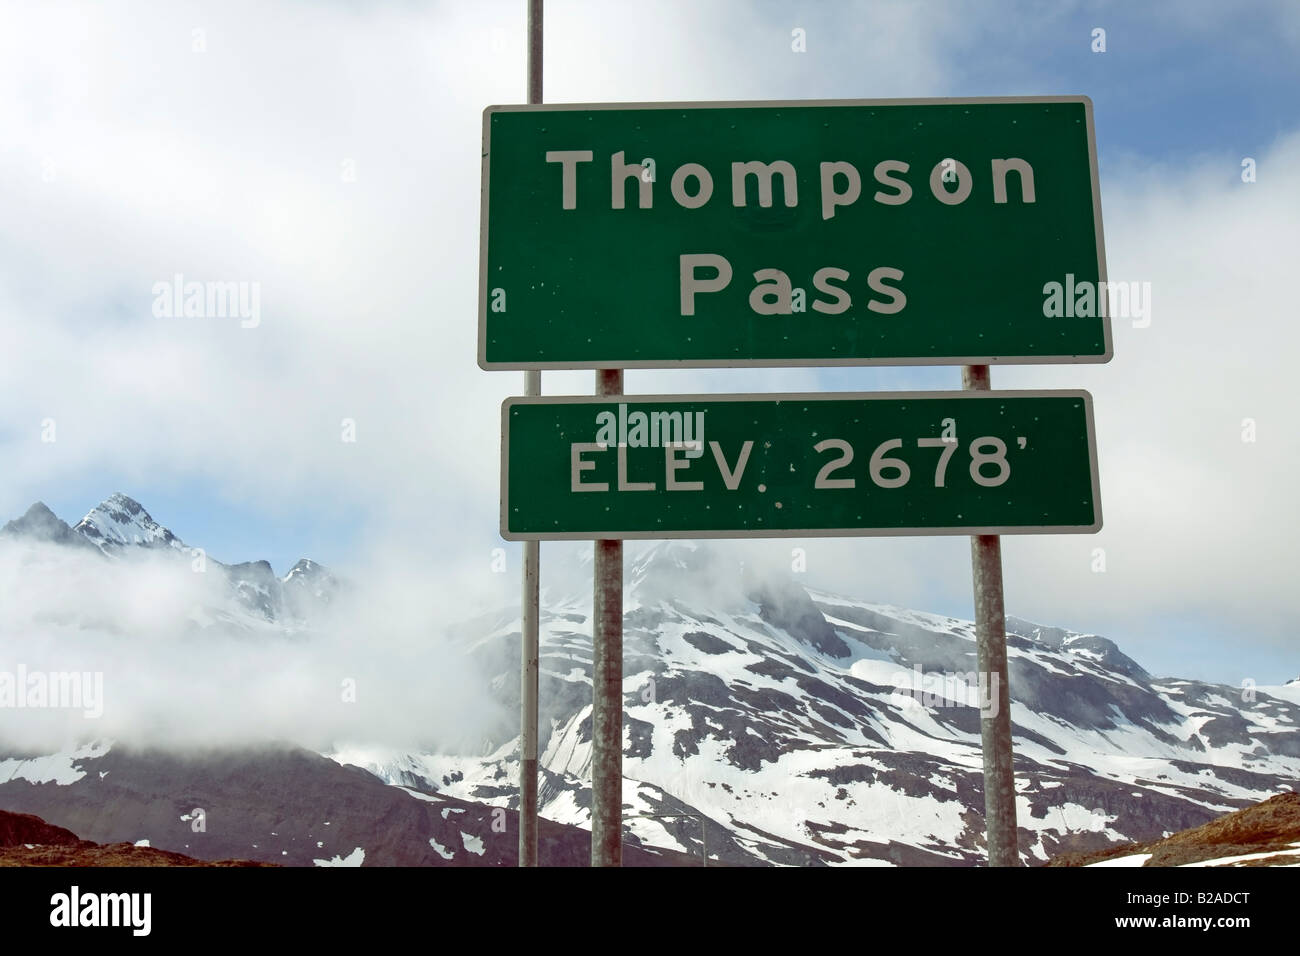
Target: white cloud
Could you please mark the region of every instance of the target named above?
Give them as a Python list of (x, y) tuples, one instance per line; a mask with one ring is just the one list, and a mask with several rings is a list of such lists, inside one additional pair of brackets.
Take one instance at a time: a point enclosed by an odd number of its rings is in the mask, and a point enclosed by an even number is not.
[[(0, 745), (21, 750), (57, 749), (68, 741), (105, 738), (135, 745), (219, 744), (286, 740), (318, 749), (379, 744), (405, 749), (479, 749), (483, 737), (503, 725), (500, 704), (482, 693), (485, 677), (446, 627), (490, 603), (501, 607), (503, 594), (491, 593), (474, 575), (445, 573), (430, 578), (423, 565), (392, 555), (351, 580), (330, 608), (314, 619), (310, 632), (289, 633), (240, 607), (216, 564), (197, 574), (187, 556), (143, 550), (109, 561), (92, 551), (3, 540), (0, 549), (0, 673), (9, 674), (102, 673), (102, 699), (74, 707), (2, 710)], [(103, 714), (87, 718), (93, 704)]]
[[(7, 146), (0, 160), (0, 247), (12, 269), (0, 287), (3, 353), (23, 357), (0, 382), (0, 434), (10, 466), (0, 498), (15, 514), (56, 482), (104, 470), (119, 474), (123, 484), (204, 478), (232, 499), (270, 510), (311, 494), (323, 507), (361, 507), (375, 534), (469, 533), (494, 527), (498, 402), (519, 389), (518, 374), (484, 374), (474, 365), (481, 109), (491, 103), (523, 100), (523, 18), (518, 3), (424, 8), (237, 3), (211, 7), (159, 3), (137, 18), (91, 3), (19, 7), (0, 41), (0, 114)], [(633, 30), (618, 5), (551, 3), (547, 9), (547, 96), (553, 100), (770, 97), (812, 63), (823, 84), (832, 58), (850, 54), (854, 31), (815, 31), (808, 55), (789, 51), (789, 29), (742, 3), (638, 7)], [(152, 286), (179, 273), (189, 280), (260, 282), (262, 324), (245, 330), (236, 318), (154, 318)], [(902, 5), (886, 5), (869, 39), (874, 75), (930, 89), (935, 57), (922, 55), (929, 28)], [(548, 377), (547, 390), (591, 388), (589, 374)], [(356, 444), (340, 442), (343, 418), (356, 420)], [(41, 422), (54, 419), (57, 442), (41, 442)]]
[[(0, 500), (15, 515), (57, 481), (107, 471), (157, 482), (198, 479), (260, 510), (311, 500), (325, 522), (341, 509), (361, 508), (371, 545), (429, 554), (438, 567), (487, 567), (483, 546), (495, 546), (499, 400), (520, 390), (518, 373), (483, 373), (474, 365), (481, 108), (524, 99), (523, 5), (509, 2), (460, 5), (156, 4), (137, 17), (95, 4), (20, 5), (0, 36), (0, 205), (0, 252), (9, 267), (0, 279), (0, 354), (14, 357), (0, 381), (0, 448), (7, 465)], [(1286, 475), (1295, 474), (1297, 443), (1288, 439), (1294, 310), (1288, 283), (1297, 242), (1294, 136), (1261, 153), (1258, 184), (1235, 182), (1235, 158), (1151, 171), (1135, 160), (1106, 167), (1103, 195), (1111, 276), (1153, 282), (1152, 328), (1116, 328), (1116, 360), (1105, 367), (995, 370), (996, 387), (1089, 387), (1096, 397), (1106, 529), (1098, 536), (1006, 540), (1010, 609), (1101, 630), (1141, 616), (1190, 610), (1279, 632), (1291, 606), (1293, 509)], [(996, 17), (950, 17), (948, 5), (877, 3), (844, 17), (813, 7), (568, 3), (548, 2), (546, 99), (567, 101), (950, 95), (961, 85), (961, 56), (996, 29)], [(814, 541), (809, 574), (868, 598), (932, 606), (968, 599), (964, 540)], [(179, 271), (193, 279), (261, 282), (262, 325), (243, 330), (235, 319), (154, 319), (150, 287)], [(730, 390), (815, 388), (815, 372), (631, 373), (629, 390)], [(590, 391), (591, 372), (547, 374), (546, 392)], [(808, 54), (790, 52), (790, 29), (808, 28)], [(1241, 418), (1258, 420), (1259, 442), (1240, 443)], [(1107, 574), (1090, 572), (1094, 546), (1107, 548)], [(341, 418), (356, 419), (357, 443), (340, 442)], [(58, 442), (40, 442), (41, 420), (56, 419)], [(766, 542), (754, 548), (783, 555), (792, 542)], [(205, 30), (206, 53), (193, 52), (193, 29)], [(341, 179), (347, 160), (355, 161), (356, 182)]]

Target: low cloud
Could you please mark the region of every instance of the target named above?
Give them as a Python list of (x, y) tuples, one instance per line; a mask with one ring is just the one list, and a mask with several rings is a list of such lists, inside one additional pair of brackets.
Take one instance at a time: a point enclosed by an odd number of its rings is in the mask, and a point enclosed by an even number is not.
[(497, 706), (485, 692), (486, 684), (463, 644), (446, 634), (445, 627), (476, 607), (465, 582), (444, 577), (440, 588), (407, 562), (395, 560), (366, 568), (308, 629), (293, 632), (243, 611), (235, 622), (220, 619), (236, 608), (218, 565), (196, 574), (188, 556), (140, 549), (117, 561), (56, 545), (4, 541), (0, 551), (0, 671), (103, 673), (102, 717), (88, 719), (81, 708), (0, 709), (0, 740), (8, 751), (49, 752), (76, 740), (105, 737), (131, 743), (176, 746), (287, 740), (321, 751), (348, 745), (377, 745), (414, 750), (481, 748), (481, 735), (501, 722)]

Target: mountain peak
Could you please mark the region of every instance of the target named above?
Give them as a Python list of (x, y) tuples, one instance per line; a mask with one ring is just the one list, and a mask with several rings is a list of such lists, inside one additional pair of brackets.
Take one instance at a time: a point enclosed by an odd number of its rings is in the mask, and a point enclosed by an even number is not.
[(1062, 628), (1040, 625), (1008, 614), (1005, 619), (1006, 631), (1009, 637), (1020, 637), (1036, 643), (1052, 651), (1068, 650), (1071, 654), (1083, 654), (1126, 676), (1146, 681), (1151, 675), (1135, 661), (1120, 651), (1118, 646), (1111, 640), (1094, 634), (1082, 634)]
[(299, 617), (308, 618), (320, 605), (331, 603), (340, 583), (329, 570), (311, 559), (301, 558), (281, 580), (290, 611)]
[(32, 504), (20, 520), (46, 520), (50, 519), (59, 520), (43, 501), (37, 501)]
[(54, 543), (83, 545), (87, 543), (85, 539), (73, 533), (72, 529), (60, 519), (41, 501), (36, 501), (22, 517), (7, 522), (0, 530), (0, 536), (13, 537), (22, 537)]
[(328, 573), (323, 567), (316, 562), (308, 558), (301, 558), (290, 570), (285, 577), (286, 580), (291, 577), (300, 576), (310, 577)]
[(161, 546), (184, 549), (185, 545), (168, 529), (157, 523), (138, 501), (121, 492), (115, 492), (88, 513), (72, 530), (90, 541), (106, 554), (114, 553), (122, 548), (134, 545), (153, 547)]

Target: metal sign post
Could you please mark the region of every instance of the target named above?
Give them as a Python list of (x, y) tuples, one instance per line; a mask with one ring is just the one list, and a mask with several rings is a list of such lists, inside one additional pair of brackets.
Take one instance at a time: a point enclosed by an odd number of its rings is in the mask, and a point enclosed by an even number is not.
[[(972, 571), (976, 625), (978, 670), (996, 697), (993, 713), (981, 713), (981, 735), (985, 800), (986, 846), (989, 866), (1019, 866), (1009, 689), (1000, 537), (994, 533), (971, 536)], [(988, 391), (991, 387), (989, 366), (963, 366), (963, 390)]]
[[(622, 810), (623, 609), (623, 541), (615, 539), (599, 539), (594, 542), (593, 637), (592, 794), (591, 810), (592, 828), (591, 866), (622, 866), (621, 814)], [(621, 396), (623, 389), (623, 372), (619, 370), (598, 370), (596, 374), (596, 395), (601, 396)]]
[[(538, 866), (537, 790), (538, 786), (538, 684), (539, 662), (539, 577), (540, 541), (529, 541), (524, 543), (521, 606), (521, 738), (519, 797), (519, 835), (518, 864), (522, 867)], [(537, 105), (542, 102), (543, 52), (543, 0), (528, 0), (528, 102)], [(525, 396), (539, 396), (541, 392), (541, 374), (539, 370), (529, 370), (525, 372), (524, 392)]]

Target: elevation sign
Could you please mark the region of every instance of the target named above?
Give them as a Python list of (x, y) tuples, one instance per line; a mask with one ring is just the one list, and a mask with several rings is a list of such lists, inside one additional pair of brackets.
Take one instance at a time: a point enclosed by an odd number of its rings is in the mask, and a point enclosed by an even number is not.
[(1085, 390), (1042, 391), (746, 395), (541, 397), (506, 399), (502, 408), (501, 534), (508, 539), (671, 538), (1094, 532), (1102, 527), (1091, 398)]

